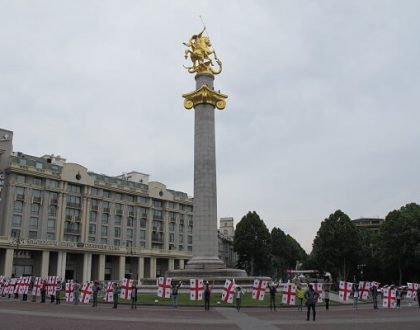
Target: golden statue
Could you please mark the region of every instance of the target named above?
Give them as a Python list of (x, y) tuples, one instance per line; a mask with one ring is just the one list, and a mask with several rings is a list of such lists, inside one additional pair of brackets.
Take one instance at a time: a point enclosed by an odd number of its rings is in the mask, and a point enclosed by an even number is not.
[[(190, 73), (200, 73), (219, 74), (222, 70), (222, 62), (218, 59), (214, 50), (210, 48), (211, 44), (209, 38), (210, 37), (203, 36), (203, 32), (207, 29), (205, 27), (203, 31), (196, 35), (194, 35), (190, 38), (188, 43), (182, 43), (188, 47), (185, 51), (185, 58), (190, 57), (193, 66), (189, 67), (184, 66), (188, 71)], [(213, 69), (213, 62), (209, 55), (214, 55), (214, 59), (219, 67), (217, 70)]]

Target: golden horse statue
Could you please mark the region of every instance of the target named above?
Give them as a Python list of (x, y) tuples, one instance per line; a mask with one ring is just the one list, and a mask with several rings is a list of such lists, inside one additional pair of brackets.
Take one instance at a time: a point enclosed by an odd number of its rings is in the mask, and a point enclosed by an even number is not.
[[(209, 38), (203, 35), (205, 28), (200, 33), (191, 37), (188, 42), (183, 44), (188, 47), (185, 51), (184, 58), (187, 59), (189, 56), (193, 65), (190, 67), (183, 66), (188, 70), (189, 73), (202, 73), (219, 74), (222, 70), (222, 62), (218, 59), (214, 50), (210, 48), (211, 44)], [(217, 70), (213, 69), (213, 62), (209, 55), (214, 55), (214, 58), (219, 67)]]

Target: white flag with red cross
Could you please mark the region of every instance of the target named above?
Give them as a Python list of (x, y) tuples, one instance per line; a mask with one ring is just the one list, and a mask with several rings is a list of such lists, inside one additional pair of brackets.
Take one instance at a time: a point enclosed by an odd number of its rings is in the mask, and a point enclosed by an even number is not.
[(28, 292), (30, 283), (30, 279), (32, 279), (28, 276), (26, 277), (21, 277), (20, 280), (19, 292), (18, 293), (23, 295), (26, 294), (27, 296)]
[(309, 283), (312, 284), (314, 290), (317, 294), (318, 296), (317, 303), (322, 303), (323, 301), (322, 296), (323, 288), (323, 284), (321, 283)]
[(371, 287), (371, 283), (367, 281), (360, 281), (359, 284), (359, 297), (363, 300), (367, 300), (369, 297), (369, 292)]
[(131, 299), (131, 295), (133, 284), (133, 280), (131, 279), (124, 278), (120, 286), (121, 290), (120, 294), (120, 298), (127, 300)]
[(18, 279), (16, 278), (11, 278), (8, 282), (8, 284), (4, 291), (5, 296), (6, 295), (10, 295), (14, 293), (15, 285)]
[(0, 290), (0, 296), (7, 295), (8, 293), (9, 288), (9, 284), (10, 280), (9, 279), (5, 279), (5, 281), (4, 279), (1, 287)]
[(79, 298), (81, 303), (89, 303), (91, 296), (93, 292), (92, 288), (93, 286), (93, 282), (85, 282), (82, 287), (81, 293)]
[(253, 285), (252, 295), (252, 299), (259, 300), (261, 301), (264, 300), (265, 293), (268, 283), (268, 281), (257, 279), (255, 279)]
[(226, 303), (232, 304), (233, 302), (234, 293), (235, 285), (233, 281), (226, 279), (222, 293), (222, 301), (224, 301)]
[(65, 294), (66, 302), (72, 303), (74, 300), (74, 284), (73, 280), (69, 280), (66, 282), (65, 289)]
[(190, 300), (196, 301), (198, 300), (202, 300), (203, 298), (204, 283), (202, 279), (190, 279)]
[(391, 288), (384, 288), (383, 291), (383, 307), (386, 308), (396, 308), (396, 290)]
[(48, 276), (47, 281), (47, 295), (55, 295), (56, 288), (58, 280), (58, 276)]
[(32, 291), (32, 296), (40, 296), (40, 290), (42, 286), (43, 279), (40, 277), (35, 277), (33, 286)]
[(5, 283), (6, 277), (4, 275), (0, 275), (0, 288), (3, 287), (4, 281)]
[(14, 286), (13, 293), (17, 294), (17, 292), (18, 294), (20, 289), (22, 277), (18, 277), (20, 278), (16, 278), (15, 284)]
[(172, 278), (160, 277), (159, 277), (157, 281), (158, 288), (157, 295), (159, 297), (166, 298), (170, 298), (171, 292), (171, 286)]
[(416, 297), (416, 293), (420, 285), (417, 283), (407, 283), (407, 295), (406, 295), (408, 299), (415, 299)]
[(370, 286), (372, 289), (374, 285), (376, 288), (379, 288), (380, 284), (381, 283), (376, 281), (372, 281), (370, 282)]
[(348, 301), (348, 299), (350, 296), (352, 289), (353, 283), (344, 281), (340, 281), (339, 284), (339, 299), (342, 301)]
[(106, 286), (104, 288), (104, 298), (103, 298), (105, 302), (109, 303), (113, 302), (113, 288), (112, 284), (114, 284), (110, 281), (108, 281)]
[(283, 292), (282, 293), (282, 303), (284, 304), (291, 305), (295, 305), (296, 297), (296, 290), (297, 286), (293, 283), (288, 283), (285, 287)]

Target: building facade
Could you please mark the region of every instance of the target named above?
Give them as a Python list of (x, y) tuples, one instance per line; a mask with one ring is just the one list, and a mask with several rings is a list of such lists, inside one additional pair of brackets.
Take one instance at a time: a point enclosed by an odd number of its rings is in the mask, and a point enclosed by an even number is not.
[(380, 229), (380, 226), (383, 224), (384, 220), (383, 218), (359, 218), (357, 219), (352, 220), (352, 221), (357, 228), (364, 230), (369, 230), (375, 233), (378, 233)]
[(237, 254), (234, 250), (233, 246), (233, 242), (235, 230), (234, 225), (234, 220), (231, 216), (226, 218), (220, 218), (219, 223), (220, 223), (218, 232), (219, 248), (219, 258), (225, 263), (226, 267), (231, 268), (237, 268)]
[(120, 279), (126, 277), (136, 279), (157, 277), (172, 269), (184, 268), (184, 262), (191, 257), (192, 249), (193, 221), (192, 216), (193, 206), (192, 199), (186, 193), (168, 189), (162, 183), (150, 181), (148, 175), (137, 172), (132, 172), (116, 177), (91, 172), (81, 165), (67, 162), (59, 156), (49, 155), (38, 157), (12, 152), (12, 131), (0, 130), (0, 273), (9, 276), (31, 275), (40, 276), (57, 275), (67, 279), (75, 279), (80, 281)]

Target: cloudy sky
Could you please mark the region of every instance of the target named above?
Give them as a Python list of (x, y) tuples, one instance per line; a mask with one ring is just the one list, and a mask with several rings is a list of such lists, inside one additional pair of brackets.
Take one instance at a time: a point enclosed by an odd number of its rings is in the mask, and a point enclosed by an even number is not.
[(321, 220), (339, 208), (352, 217), (384, 217), (390, 211), (410, 202), (420, 202), (419, 170), (420, 166), (420, 41), (420, 1), (377, 0), (343, 1), (292, 0), (288, 1), (127, 1), (38, 1), (0, 0), (0, 127), (14, 131), (14, 150), (37, 156), (54, 153), (87, 167), (91, 171), (112, 175), (134, 170), (150, 174), (151, 180), (160, 181), (172, 189), (193, 193), (193, 135), (194, 113), (184, 109), (181, 95), (194, 90), (194, 76), (185, 72), (182, 43), (202, 29), (201, 16), (225, 70), (216, 77), (215, 88), (229, 95), (226, 110), (216, 112), (218, 190), (218, 217), (234, 216), (236, 223), (250, 210), (255, 210), (270, 229), (276, 226), (295, 237), (309, 253)]

